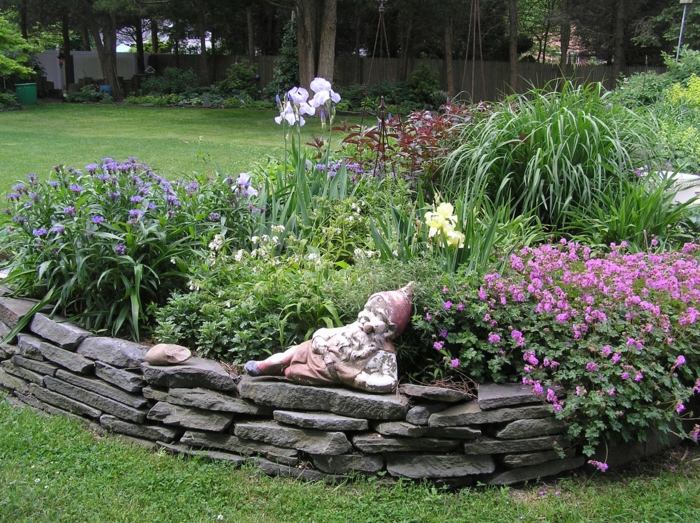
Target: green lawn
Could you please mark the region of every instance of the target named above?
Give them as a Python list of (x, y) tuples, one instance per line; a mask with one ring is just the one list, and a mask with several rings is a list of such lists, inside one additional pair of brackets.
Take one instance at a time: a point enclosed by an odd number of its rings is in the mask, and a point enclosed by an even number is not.
[[(178, 178), (193, 172), (209, 172), (216, 169), (234, 174), (248, 170), (253, 162), (263, 159), (268, 155), (282, 155), (284, 144), (282, 130), (273, 120), (277, 113), (269, 110), (208, 110), (204, 109), (87, 105), (53, 103), (30, 106), (20, 111), (0, 112), (0, 192), (5, 193), (15, 181), (30, 173), (46, 176), (54, 165), (63, 164), (80, 168), (106, 157), (122, 160), (134, 156), (168, 178)], [(303, 129), (305, 137), (321, 133), (320, 120), (311, 119)]]
[(254, 522), (359, 522), (499, 522), (700, 522), (700, 452), (696, 446), (679, 448), (622, 473), (608, 472), (589, 476), (580, 471), (562, 478), (513, 488), (477, 488), (448, 491), (426, 483), (362, 480), (337, 486), (266, 477), (252, 468), (237, 469), (227, 464), (175, 457), (133, 446), (112, 437), (101, 438), (78, 423), (60, 417), (46, 418), (26, 408), (16, 409), (3, 400), (0, 391), (0, 522), (166, 522), (181, 523), (227, 521), (239, 523)]

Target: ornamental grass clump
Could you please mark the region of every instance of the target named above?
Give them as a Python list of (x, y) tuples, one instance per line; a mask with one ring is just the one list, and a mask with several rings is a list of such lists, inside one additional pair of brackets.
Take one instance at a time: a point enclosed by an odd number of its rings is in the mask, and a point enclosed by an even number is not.
[[(458, 371), (478, 381), (522, 381), (551, 406), (558, 417), (569, 422), (568, 437), (572, 443), (585, 442), (584, 452), (589, 455), (604, 441), (643, 439), (649, 429), (685, 434), (682, 423), (700, 392), (700, 350), (697, 345), (700, 328), (700, 271), (696, 245), (686, 244), (681, 252), (653, 252), (627, 253), (624, 243), (607, 254), (563, 239), (560, 244), (526, 248), (509, 256), (509, 266), (501, 273), (487, 274), (480, 280), (473, 276), (456, 280), (454, 288), (443, 288), (442, 305), (413, 322), (428, 335), (438, 364), (450, 373), (452, 360), (459, 359)], [(688, 435), (697, 439), (697, 425)]]
[(622, 181), (634, 176), (633, 170), (649, 164), (648, 153), (658, 141), (654, 134), (652, 122), (619, 105), (612, 104), (600, 83), (577, 87), (568, 82), (559, 90), (534, 90), (521, 95), (514, 95), (503, 101), (491, 115), (474, 123), (466, 122), (460, 126), (461, 144), (449, 156), (442, 182), (443, 194), (450, 197), (448, 187), (459, 193), (485, 194), (497, 207), (509, 202), (515, 215), (536, 214), (544, 224), (560, 228), (572, 219), (567, 213), (575, 204), (582, 210), (603, 196), (623, 190)]
[(2, 213), (4, 266), (9, 274), (6, 280), (17, 295), (40, 298), (39, 307), (49, 303), (54, 306), (53, 311), (69, 317), (78, 317), (86, 328), (116, 335), (124, 331), (139, 340), (142, 327), (149, 322), (150, 307), (163, 303), (174, 289), (183, 288), (187, 280), (188, 266), (199, 258), (214, 234), (224, 234), (233, 242), (249, 236), (255, 208), (250, 200), (256, 193), (247, 174), (243, 173), (236, 178), (222, 174), (212, 180), (200, 175), (186, 181), (169, 181), (132, 158), (123, 163), (105, 157), (99, 164), (90, 164), (82, 171), (57, 166), (48, 181), (40, 183), (35, 175), (28, 175), (27, 181), (14, 185)]

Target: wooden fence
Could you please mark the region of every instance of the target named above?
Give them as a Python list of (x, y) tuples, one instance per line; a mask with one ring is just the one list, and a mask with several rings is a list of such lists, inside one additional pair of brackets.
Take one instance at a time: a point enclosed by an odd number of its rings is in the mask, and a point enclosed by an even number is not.
[[(432, 59), (371, 58), (349, 55), (336, 56), (334, 84), (339, 87), (346, 87), (353, 84), (372, 85), (389, 81), (410, 79), (411, 74), (425, 62), (437, 76), (442, 90), (447, 91), (447, 74), (444, 60)], [(508, 90), (510, 71), (508, 62), (475, 62), (460, 60), (453, 60), (455, 91), (461, 93), (461, 98), (475, 101), (500, 99)], [(518, 91), (523, 92), (532, 87), (544, 87), (549, 81), (562, 77), (562, 71), (555, 65), (526, 62), (519, 62), (518, 69), (520, 77)], [(614, 87), (611, 66), (598, 65), (594, 66), (568, 66), (564, 74), (578, 83), (602, 82), (609, 89)], [(199, 55), (150, 54), (148, 61), (159, 73), (166, 67), (200, 70)], [(225, 78), (227, 69), (234, 63), (247, 60), (248, 56), (223, 55), (207, 58), (210, 77), (204, 80), (216, 82)], [(276, 56), (258, 56), (253, 59), (260, 77), (259, 88), (263, 89), (273, 78), (273, 70)], [(665, 67), (630, 66), (623, 68), (623, 75), (629, 76), (637, 72), (652, 71), (659, 73), (665, 72)]]

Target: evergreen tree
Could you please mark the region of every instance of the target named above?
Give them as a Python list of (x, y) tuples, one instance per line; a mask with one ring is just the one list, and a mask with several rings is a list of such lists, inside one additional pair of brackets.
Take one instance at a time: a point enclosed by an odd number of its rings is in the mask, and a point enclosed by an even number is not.
[(272, 98), (277, 94), (281, 95), (293, 87), (299, 84), (299, 65), (295, 18), (293, 16), (285, 26), (281, 49), (273, 70), (273, 80), (265, 87), (265, 95)]

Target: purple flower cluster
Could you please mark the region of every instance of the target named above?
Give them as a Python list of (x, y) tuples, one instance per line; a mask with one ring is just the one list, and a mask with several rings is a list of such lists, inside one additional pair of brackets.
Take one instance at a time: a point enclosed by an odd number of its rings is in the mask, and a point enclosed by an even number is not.
[(589, 460), (588, 463), (589, 464), (600, 470), (604, 472), (608, 470), (608, 468), (609, 468), (607, 464), (599, 461), (593, 460)]

